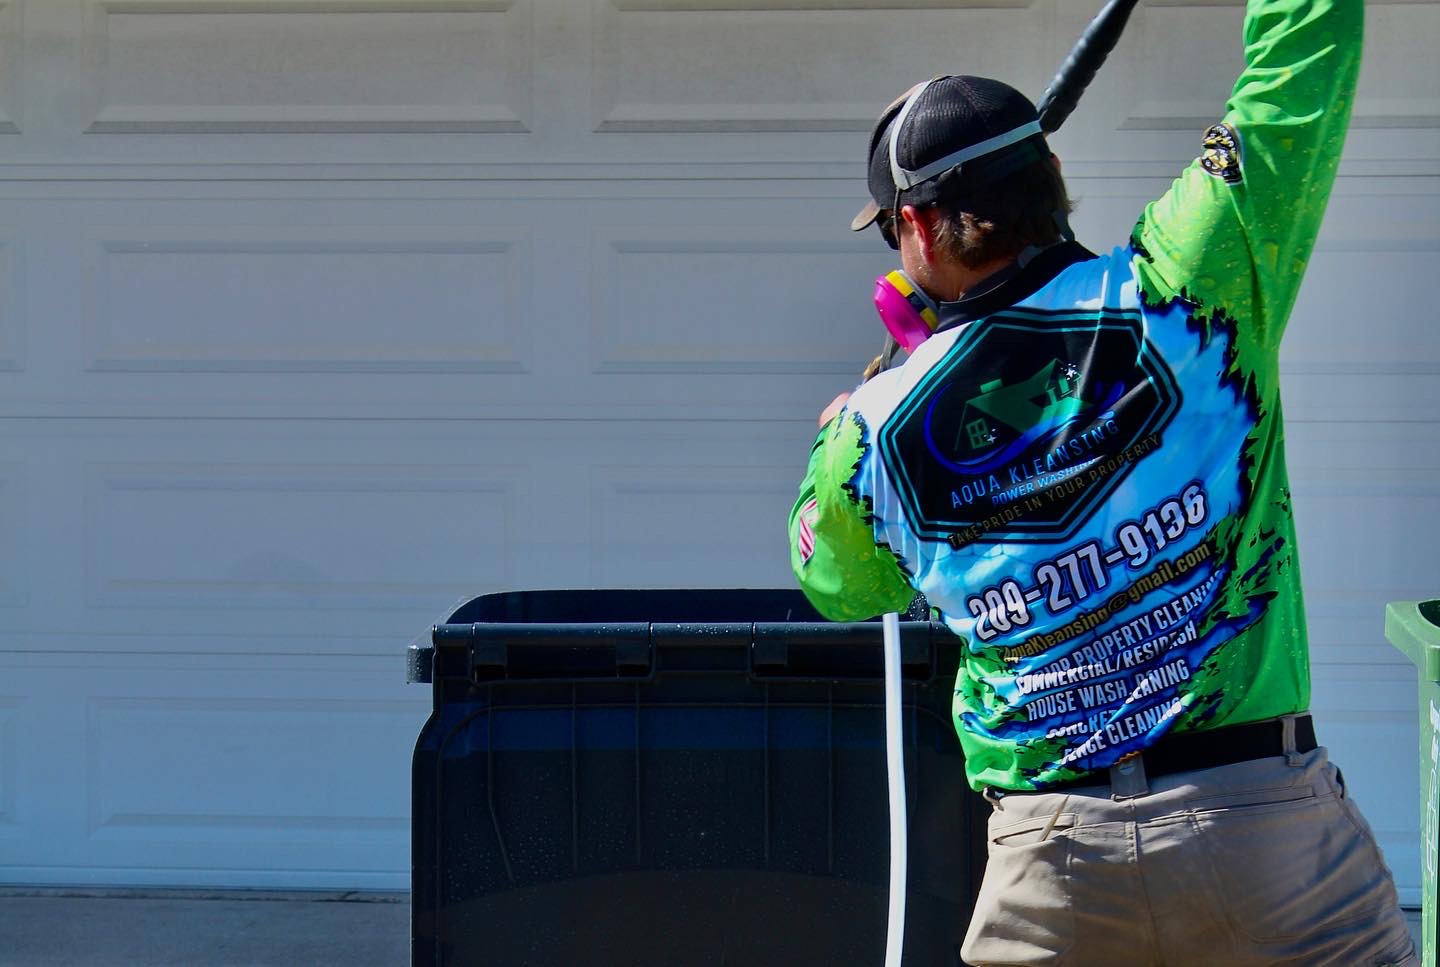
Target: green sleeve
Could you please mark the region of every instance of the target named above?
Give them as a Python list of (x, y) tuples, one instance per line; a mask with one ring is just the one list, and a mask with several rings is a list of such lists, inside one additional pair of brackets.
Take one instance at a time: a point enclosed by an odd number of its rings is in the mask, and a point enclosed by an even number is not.
[(1188, 167), (1165, 195), (1148, 206), (1134, 233), (1143, 292), (1151, 300), (1182, 296), (1203, 306), (1225, 309), (1256, 344), (1277, 346), (1298, 290), (1332, 188), (1349, 119), (1360, 58), (1363, 24), (1363, 0), (1249, 0), (1244, 29), (1246, 66), (1235, 85), (1222, 123), (1205, 132), (1205, 153)]
[(789, 521), (792, 569), (807, 597), (822, 615), (836, 621), (864, 620), (891, 611), (904, 611), (915, 595), (893, 552), (877, 544), (868, 510), (857, 501), (851, 482), (864, 455), (864, 426), (854, 414), (844, 411), (823, 428), (812, 450), (807, 471)]

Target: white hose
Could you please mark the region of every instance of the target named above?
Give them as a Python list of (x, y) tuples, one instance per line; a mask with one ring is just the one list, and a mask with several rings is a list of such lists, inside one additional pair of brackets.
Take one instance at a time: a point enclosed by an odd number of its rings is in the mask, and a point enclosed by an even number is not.
[(901, 967), (905, 920), (908, 847), (906, 789), (904, 777), (899, 614), (887, 613), (883, 618), (886, 744), (889, 787), (890, 864), (889, 881), (889, 904), (885, 967)]

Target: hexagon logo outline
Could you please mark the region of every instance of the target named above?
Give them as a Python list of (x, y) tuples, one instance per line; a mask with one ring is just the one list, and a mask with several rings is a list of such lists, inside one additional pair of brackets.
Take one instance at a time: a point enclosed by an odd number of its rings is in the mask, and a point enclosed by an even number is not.
[[(1067, 539), (1129, 475), (1134, 459), (1092, 477), (1089, 471), (1169, 426), (1183, 399), (1173, 374), (1145, 335), (1145, 319), (1139, 310), (1044, 310), (1011, 308), (971, 324), (955, 344), (895, 409), (876, 436), (880, 454), (913, 531), (924, 538), (955, 541), (960, 534), (972, 535), (962, 543), (978, 541), (1032, 543)], [(920, 458), (901, 462), (899, 453), (920, 454)], [(999, 516), (1011, 518), (986, 527)]]

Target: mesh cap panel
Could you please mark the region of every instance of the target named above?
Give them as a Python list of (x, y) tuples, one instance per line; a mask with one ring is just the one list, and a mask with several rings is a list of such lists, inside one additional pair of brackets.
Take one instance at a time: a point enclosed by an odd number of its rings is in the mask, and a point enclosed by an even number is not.
[[(1036, 108), (1021, 92), (998, 80), (969, 76), (945, 76), (927, 86), (906, 115), (896, 143), (896, 160), (905, 170), (916, 171), (960, 151), (1039, 120)], [(886, 209), (895, 204), (896, 185), (890, 168), (889, 147), (891, 132), (907, 100), (903, 97), (890, 105), (877, 123), (871, 137), (867, 183), (876, 205)], [(1049, 154), (1043, 135), (1038, 134), (964, 164), (961, 179), (966, 187), (979, 187), (1004, 173)], [(901, 204), (932, 204), (939, 195), (944, 177), (936, 177), (902, 192)]]

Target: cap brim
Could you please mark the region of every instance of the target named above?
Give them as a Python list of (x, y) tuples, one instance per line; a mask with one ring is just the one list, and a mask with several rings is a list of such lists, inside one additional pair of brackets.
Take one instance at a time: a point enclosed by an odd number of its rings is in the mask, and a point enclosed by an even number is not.
[[(914, 92), (928, 85), (928, 81), (915, 84), (889, 103), (880, 116), (872, 132), (870, 145), (872, 160), (876, 150), (881, 144), (888, 126)], [(851, 221), (851, 231), (861, 231), (875, 222), (881, 210), (880, 204), (871, 199)]]
[(878, 204), (872, 200), (866, 204), (852, 220), (851, 225), (851, 231), (861, 231), (874, 223), (880, 212)]

